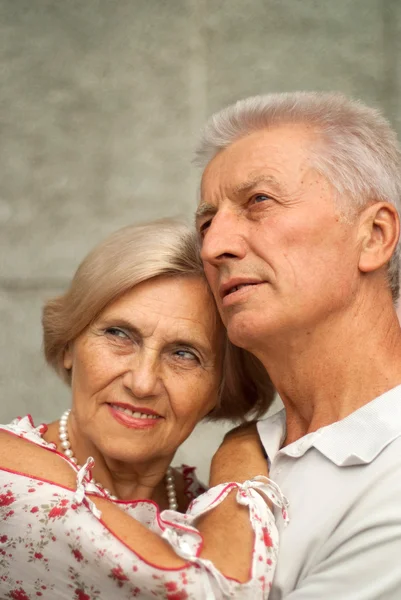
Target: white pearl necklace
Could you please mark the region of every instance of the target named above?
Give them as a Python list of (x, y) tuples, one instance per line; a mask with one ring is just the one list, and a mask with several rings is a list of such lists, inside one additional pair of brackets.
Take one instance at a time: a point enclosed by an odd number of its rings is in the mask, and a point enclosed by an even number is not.
[[(66, 457), (74, 463), (79, 470), (81, 467), (78, 463), (73, 453), (69, 439), (67, 425), (70, 409), (67, 409), (62, 415), (59, 421), (59, 438), (61, 446)], [(166, 488), (170, 510), (177, 510), (178, 508), (173, 470), (170, 465), (167, 470), (165, 478)], [(118, 500), (118, 498), (114, 495), (104, 486), (92, 478), (92, 483), (96, 485), (104, 494), (109, 500)]]

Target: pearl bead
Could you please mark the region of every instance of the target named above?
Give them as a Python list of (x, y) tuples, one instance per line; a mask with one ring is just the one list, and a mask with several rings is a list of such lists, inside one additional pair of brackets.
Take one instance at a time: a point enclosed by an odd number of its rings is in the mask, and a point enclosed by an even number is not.
[(62, 442), (63, 441), (67, 440), (68, 442), (68, 436), (67, 432), (62, 432), (59, 434), (59, 438)]
[(61, 442), (61, 444), (62, 448), (67, 450), (68, 449), (70, 448), (70, 442), (67, 440), (65, 440)]
[(72, 449), (69, 449), (65, 450), (64, 454), (69, 458), (72, 458), (73, 454), (71, 450)]

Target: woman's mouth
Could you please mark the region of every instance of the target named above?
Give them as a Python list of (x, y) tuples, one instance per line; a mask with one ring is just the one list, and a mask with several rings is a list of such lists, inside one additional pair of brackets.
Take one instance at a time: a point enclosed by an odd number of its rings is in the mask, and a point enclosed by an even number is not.
[(136, 407), (130, 408), (129, 407), (116, 404), (108, 404), (109, 410), (114, 418), (116, 420), (121, 424), (127, 427), (140, 429), (152, 427), (157, 424), (157, 422), (162, 420), (163, 417), (152, 411), (146, 408), (144, 412)]

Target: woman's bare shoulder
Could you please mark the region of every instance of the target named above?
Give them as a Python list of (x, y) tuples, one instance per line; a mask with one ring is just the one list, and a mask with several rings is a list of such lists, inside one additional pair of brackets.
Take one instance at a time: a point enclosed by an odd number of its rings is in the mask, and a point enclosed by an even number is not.
[(0, 469), (4, 469), (40, 478), (51, 479), (58, 483), (68, 486), (75, 482), (76, 477), (70, 466), (56, 453), (29, 440), (25, 439), (7, 431), (0, 431)]
[(4, 430), (0, 430), (0, 460), (9, 460), (17, 460), (21, 455), (24, 456), (34, 449), (37, 445), (11, 432)]

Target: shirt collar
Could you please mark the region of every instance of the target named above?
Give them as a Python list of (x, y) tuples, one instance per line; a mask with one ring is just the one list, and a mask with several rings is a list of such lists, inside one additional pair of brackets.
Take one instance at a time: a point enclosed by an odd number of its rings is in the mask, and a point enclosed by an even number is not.
[(360, 408), (341, 420), (308, 434), (284, 448), (280, 449), (285, 437), (285, 413), (284, 409), (278, 413), (258, 423), (258, 431), (263, 445), (271, 462), (277, 454), (283, 454), (295, 458), (303, 456), (312, 446), (337, 466), (351, 466), (370, 463), (395, 439), (401, 436), (401, 385), (383, 394)]
[(265, 450), (270, 468), (271, 463), (280, 449), (285, 440), (286, 432), (286, 414), (284, 408), (266, 419), (257, 422), (257, 427), (260, 439)]

